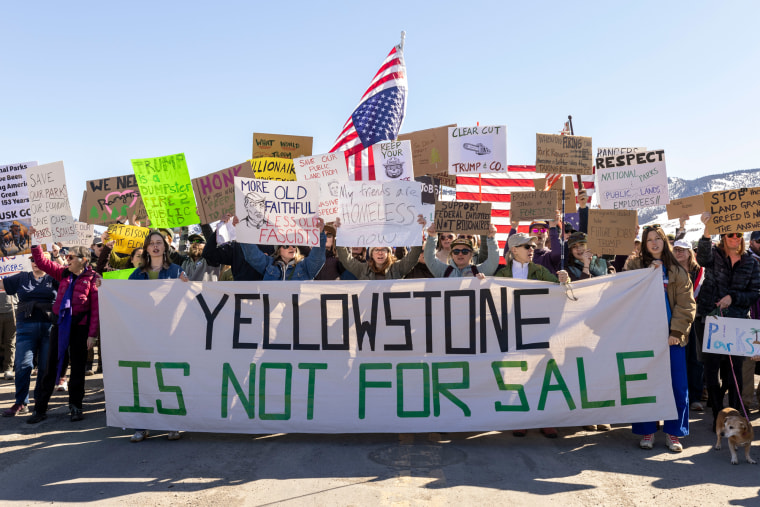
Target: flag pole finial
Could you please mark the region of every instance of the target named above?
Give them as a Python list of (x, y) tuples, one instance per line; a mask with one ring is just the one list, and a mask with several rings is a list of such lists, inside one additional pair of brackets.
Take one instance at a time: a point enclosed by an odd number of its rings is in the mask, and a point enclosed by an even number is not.
[(399, 48), (402, 52), (404, 48), (404, 46), (406, 33), (405, 31), (401, 31), (401, 41), (399, 45)]

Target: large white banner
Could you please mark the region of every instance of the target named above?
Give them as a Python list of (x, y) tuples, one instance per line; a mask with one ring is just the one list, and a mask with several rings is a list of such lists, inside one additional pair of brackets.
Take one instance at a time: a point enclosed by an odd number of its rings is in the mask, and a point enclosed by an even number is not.
[(242, 433), (302, 432), (313, 433), (475, 431), (673, 419), (676, 415), (671, 385), (661, 273), (655, 270), (640, 270), (574, 283), (575, 301), (557, 284), (496, 278), (469, 278), (360, 282), (198, 282), (105, 280), (99, 292), (104, 358), (107, 424), (118, 427)]

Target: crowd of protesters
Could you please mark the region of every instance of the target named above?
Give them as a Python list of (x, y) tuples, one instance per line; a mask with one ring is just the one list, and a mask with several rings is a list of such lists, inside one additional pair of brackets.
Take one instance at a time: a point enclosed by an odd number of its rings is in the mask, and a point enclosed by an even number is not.
[[(707, 316), (760, 319), (760, 231), (751, 232), (748, 245), (743, 233), (721, 234), (716, 242), (706, 231), (695, 246), (685, 240), (684, 216), (676, 233), (668, 235), (658, 225), (645, 226), (630, 255), (602, 256), (589, 250), (587, 234), (588, 212), (585, 191), (579, 193), (579, 230), (557, 215), (553, 220), (531, 223), (527, 233), (517, 232), (517, 223), (513, 221), (502, 257), (496, 239), (496, 228), (492, 224), (487, 235), (456, 234), (436, 231), (435, 225), (429, 225), (424, 246), (348, 248), (335, 245), (340, 221), (327, 225), (319, 218), (320, 243), (312, 248), (285, 245), (269, 246), (226, 241), (208, 224), (201, 225), (202, 234), (182, 235), (179, 249), (173, 248), (174, 232), (168, 229), (151, 229), (142, 245), (125, 255), (114, 253), (114, 241), (105, 233), (90, 248), (53, 246), (50, 253), (32, 245), (32, 271), (15, 274), (0, 280), (0, 326), (5, 379), (15, 380), (15, 403), (1, 413), (6, 417), (29, 413), (31, 377), (36, 367), (37, 376), (33, 393), (34, 409), (27, 422), (34, 425), (45, 419), (50, 396), (63, 384), (68, 369), (69, 412), (72, 422), (82, 420), (85, 376), (93, 374), (93, 349), (99, 338), (98, 288), (104, 271), (131, 269), (130, 280), (176, 279), (181, 281), (340, 280), (395, 280), (405, 278), (484, 277), (506, 277), (564, 284), (611, 275), (623, 270), (661, 269), (666, 303), (662, 310), (669, 323), (668, 343), (670, 354), (671, 383), (678, 417), (663, 424), (667, 448), (676, 453), (683, 449), (679, 438), (689, 434), (689, 410), (702, 411), (711, 407), (713, 428), (727, 391), (729, 406), (741, 411), (757, 406), (754, 378), (758, 355), (752, 361), (736, 356), (702, 353), (702, 337)], [(633, 433), (641, 436), (640, 448), (652, 449), (658, 422), (643, 420), (632, 425)], [(227, 214), (218, 224), (217, 229), (238, 223), (236, 217)], [(150, 435), (148, 429), (137, 429), (131, 440), (138, 443)], [(540, 428), (545, 437), (558, 438), (557, 428)], [(586, 430), (610, 430), (610, 424), (586, 425)], [(180, 432), (170, 429), (168, 439), (180, 439)], [(526, 436), (526, 429), (512, 431), (515, 436)], [(423, 216), (417, 221), (426, 227)], [(709, 214), (701, 216), (706, 224)]]

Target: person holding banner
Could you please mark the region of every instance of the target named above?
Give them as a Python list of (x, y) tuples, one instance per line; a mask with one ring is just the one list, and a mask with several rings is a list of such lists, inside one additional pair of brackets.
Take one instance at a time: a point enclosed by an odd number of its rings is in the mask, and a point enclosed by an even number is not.
[[(666, 434), (666, 444), (672, 452), (680, 452), (684, 449), (678, 438), (689, 434), (689, 397), (687, 376), (685, 347), (688, 340), (689, 331), (695, 316), (696, 306), (692, 291), (692, 283), (687, 272), (674, 257), (667, 237), (659, 225), (651, 225), (644, 228), (640, 255), (629, 258), (623, 270), (643, 269), (652, 267), (662, 270), (665, 294), (665, 308), (669, 324), (669, 333), (668, 340), (670, 359), (672, 388), (677, 412), (676, 419), (665, 421), (663, 429)], [(657, 421), (633, 423), (632, 433), (643, 436), (639, 444), (642, 449), (652, 449), (654, 444), (654, 434), (657, 429)]]
[[(733, 318), (748, 318), (751, 306), (760, 298), (760, 267), (747, 250), (742, 233), (721, 234), (719, 243), (714, 245), (706, 226), (703, 235), (699, 240), (697, 248), (697, 261), (704, 269), (705, 279), (698, 296), (698, 305), (697, 336), (703, 338), (706, 319), (711, 315)], [(708, 402), (713, 412), (713, 432), (717, 415), (723, 408), (723, 391), (719, 377), (721, 366), (732, 367), (734, 382), (728, 381), (729, 406), (741, 411), (742, 373), (743, 357), (704, 352), (703, 357), (705, 382), (708, 392)], [(701, 217), (703, 223), (707, 224), (711, 216), (709, 212), (704, 212)]]
[(303, 281), (313, 279), (321, 269), (325, 262), (325, 255), (326, 235), (324, 231), (324, 220), (317, 217), (317, 222), (320, 233), (320, 247), (313, 247), (307, 257), (302, 256), (297, 246), (293, 245), (276, 245), (273, 256), (266, 255), (256, 244), (240, 243), (246, 262), (262, 275), (264, 281), (273, 280), (287, 281), (292, 280)]
[(171, 262), (169, 257), (170, 253), (169, 245), (164, 234), (160, 230), (154, 229), (146, 236), (141, 257), (141, 264), (133, 272), (129, 277), (130, 280), (180, 279), (186, 282), (190, 280), (180, 266)]
[[(497, 230), (493, 222), (490, 226), (487, 241), (488, 254), (486, 260), (479, 264), (473, 264), (474, 245), (470, 239), (458, 238), (450, 242), (450, 253), (447, 263), (440, 261), (436, 254), (437, 246), (435, 223), (433, 222), (428, 229), (428, 239), (425, 243), (424, 253), (425, 263), (432, 274), (437, 278), (446, 277), (491, 276), (498, 269), (499, 252), (495, 237)], [(423, 217), (420, 223), (424, 226), (426, 222)]]
[[(41, 396), (42, 386), (47, 364), (53, 302), (55, 301), (58, 282), (38, 268), (33, 260), (31, 263), (32, 271), (18, 273), (0, 280), (0, 290), (4, 290), (9, 297), (14, 295), (18, 297), (18, 303), (15, 310), (16, 324), (15, 375), (15, 403), (1, 413), (5, 418), (28, 412), (29, 392), (34, 356), (37, 355), (38, 365), (34, 395), (35, 403)], [(44, 251), (43, 256), (50, 260), (50, 253)]]
[[(90, 250), (81, 246), (71, 247), (66, 256), (68, 266), (64, 267), (45, 258), (40, 246), (32, 245), (32, 258), (40, 270), (48, 274), (60, 283), (53, 309), (54, 319), (50, 335), (48, 360), (40, 397), (35, 399), (35, 409), (33, 415), (26, 422), (30, 424), (35, 424), (45, 420), (49, 401), (58, 380), (63, 374), (62, 368), (65, 352), (69, 352), (70, 369), (69, 386), (69, 404), (71, 421), (81, 421), (84, 417), (82, 410), (85, 384), (85, 370), (88, 350), (93, 347), (97, 338), (99, 329), (98, 287), (96, 282), (99, 276), (90, 265)], [(34, 234), (33, 226), (29, 231)]]
[(567, 243), (570, 254), (570, 258), (567, 265), (567, 271), (572, 282), (575, 281), (608, 274), (609, 267), (607, 261), (604, 259), (592, 254), (587, 248), (587, 234), (577, 231), (571, 234)]

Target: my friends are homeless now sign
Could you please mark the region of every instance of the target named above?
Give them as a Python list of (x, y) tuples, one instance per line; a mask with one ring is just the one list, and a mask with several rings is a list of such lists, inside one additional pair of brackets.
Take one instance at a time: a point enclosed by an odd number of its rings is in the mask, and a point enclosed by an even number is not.
[[(523, 280), (458, 278), (390, 281), (183, 283), (171, 280), (142, 283), (105, 279), (99, 293), (102, 329), (108, 426), (238, 433), (302, 432), (307, 433), (470, 431), (593, 424), (672, 419), (676, 415), (671, 385), (661, 273), (653, 268), (579, 282), (574, 290), (577, 301), (571, 301), (558, 284)], [(630, 311), (618, 311), (621, 299), (630, 303)]]

